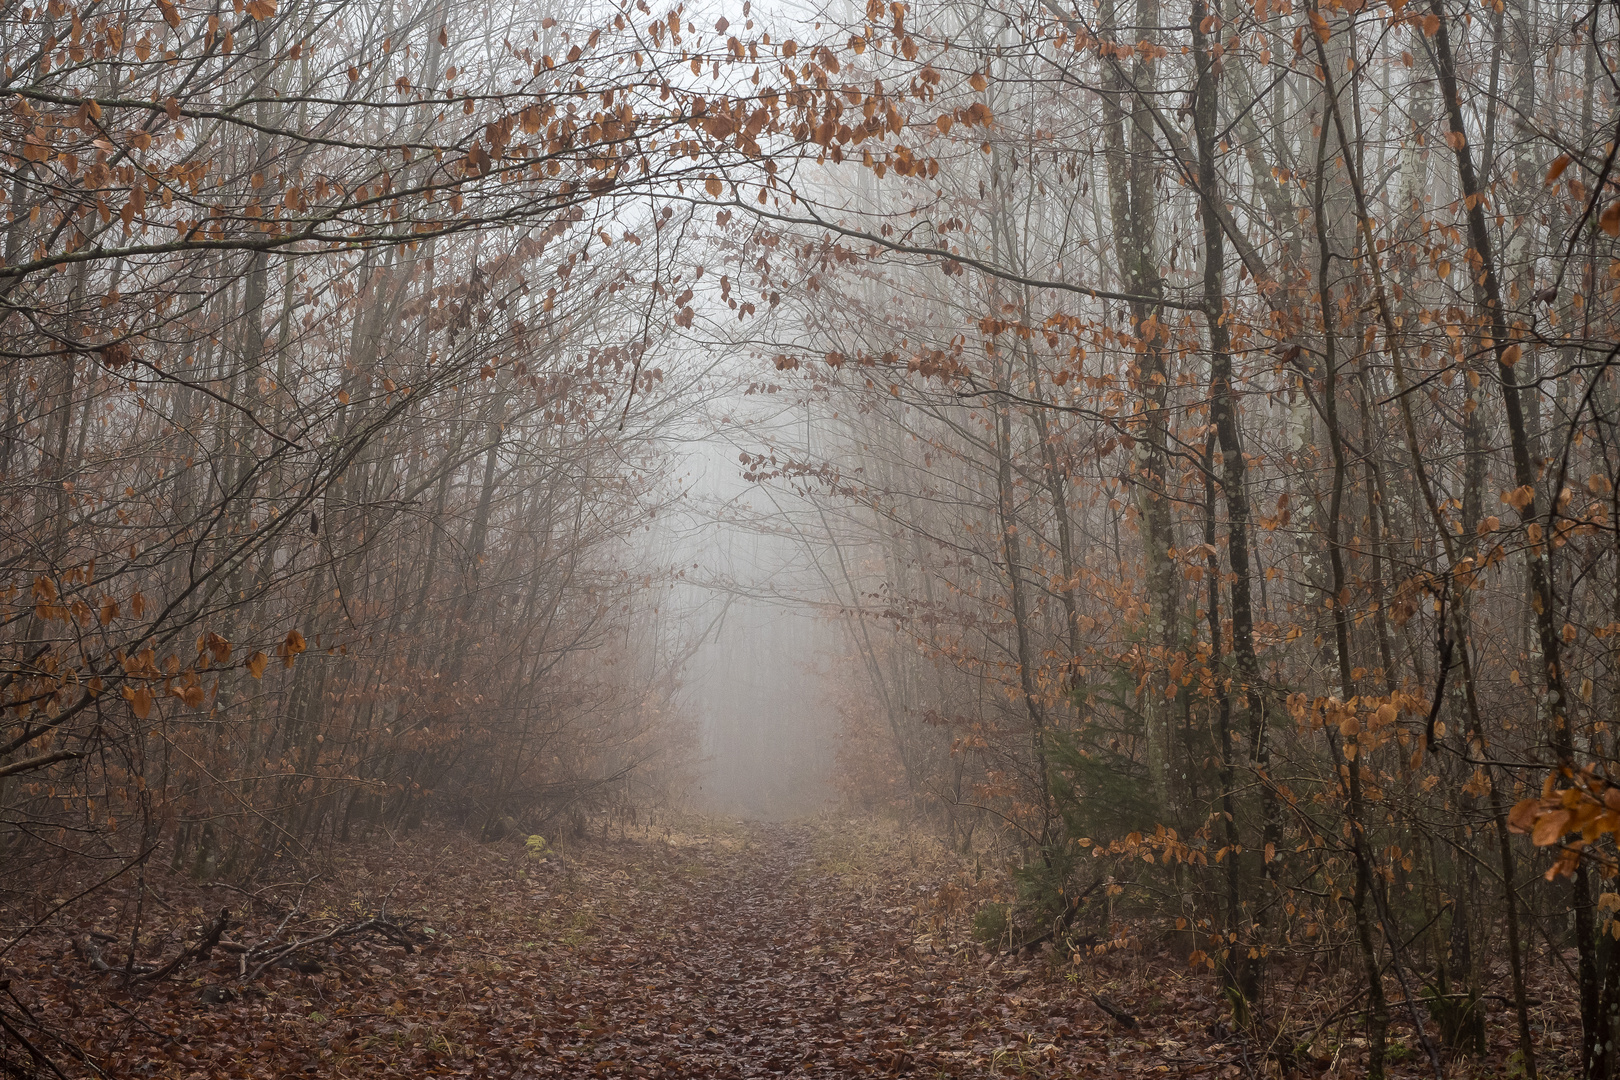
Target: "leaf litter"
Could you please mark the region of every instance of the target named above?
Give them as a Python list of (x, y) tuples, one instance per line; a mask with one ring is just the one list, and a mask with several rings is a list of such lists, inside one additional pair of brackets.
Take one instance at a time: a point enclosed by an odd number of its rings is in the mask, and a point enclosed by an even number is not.
[[(222, 902), (240, 907), (221, 949), (164, 981), (143, 983), (123, 971), (137, 889), (126, 884), (32, 935), (5, 960), (37, 1041), (69, 1074), (126, 1077), (496, 1077), (1037, 1076), (1240, 1075), (1252, 1071), (1251, 1051), (1225, 1033), (1210, 981), (1125, 952), (1061, 963), (1048, 954), (995, 955), (968, 936), (975, 878), (938, 845), (852, 822), (629, 830), (539, 858), (518, 844), (480, 845), (444, 832), (351, 848), (338, 868), (318, 881), (262, 886), (255, 892), (176, 879), (148, 884), (138, 963), (153, 968), (193, 943)], [(103, 942), (109, 970), (95, 970), (73, 944), (88, 934)], [(285, 959), (247, 978), (241, 956), (253, 948)], [(1140, 1029), (1127, 1029), (1097, 1006), (1096, 993), (1140, 1019)], [(397, 933), (335, 933), (381, 917)]]

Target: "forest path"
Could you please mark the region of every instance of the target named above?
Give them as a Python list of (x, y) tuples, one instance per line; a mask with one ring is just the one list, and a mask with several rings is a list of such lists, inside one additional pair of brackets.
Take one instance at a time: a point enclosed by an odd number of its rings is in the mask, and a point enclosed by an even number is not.
[[(810, 829), (760, 825), (737, 851), (723, 846), (693, 853), (667, 874), (644, 868), (659, 880), (639, 885), (622, 922), (587, 949), (577, 970), (581, 997), (609, 1003), (614, 1014), (635, 1019), (605, 1037), (559, 1049), (559, 1061), (620, 1059), (660, 1073), (720, 1077), (798, 1074), (838, 1076), (907, 1070), (910, 1065), (945, 1066), (952, 1055), (939, 1038), (963, 1010), (964, 986), (910, 957), (912, 910), (844, 887), (836, 875), (816, 866)], [(603, 996), (601, 980), (614, 984)]]
[(823, 826), (754, 825), (732, 835), (671, 849), (674, 859), (639, 859), (623, 875), (621, 894), (597, 898), (607, 912), (559, 975), (557, 1001), (577, 1019), (573, 1033), (549, 1038), (550, 1063), (537, 1073), (620, 1075), (717, 1077), (913, 1075), (924, 1076), (1110, 1076), (1173, 1071), (1165, 1062), (1186, 1047), (1172, 1038), (1147, 1041), (1119, 1031), (1086, 997), (1107, 980), (1095, 971), (1091, 980), (1057, 978), (1038, 958), (984, 965), (916, 934), (939, 883), (906, 863), (901, 852), (875, 853)]
[[(662, 827), (575, 843), (540, 860), (518, 838), (484, 846), (444, 830), (346, 845), (317, 885), (286, 883), (262, 888), (264, 907), (243, 908), (240, 893), (175, 877), (149, 882), (163, 924), (148, 923), (148, 956), (172, 954), (194, 931), (195, 916), (235, 900), (232, 935), (240, 941), (306, 939), (297, 963), (242, 980), (237, 954), (226, 952), (161, 983), (135, 984), (63, 959), (62, 939), (36, 934), (29, 954), (9, 958), (31, 969), (33, 1016), (89, 1053), (105, 1076), (197, 1078), (590, 1077), (1125, 1076), (1235, 1075), (1241, 1051), (1216, 1044), (1210, 1030), (1221, 1015), (1205, 982), (1178, 966), (1128, 951), (1069, 964), (1037, 954), (991, 957), (966, 935), (979, 897), (974, 872), (922, 834), (870, 823), (821, 821), (809, 826), (703, 822), (688, 833)], [(425, 948), (367, 935), (316, 942), (332, 926), (381, 910), (413, 927)], [(135, 907), (136, 886), (120, 881), (71, 933), (114, 931)], [(1142, 1030), (1124, 1031), (1092, 1004), (1091, 991), (1103, 991), (1142, 1018)]]

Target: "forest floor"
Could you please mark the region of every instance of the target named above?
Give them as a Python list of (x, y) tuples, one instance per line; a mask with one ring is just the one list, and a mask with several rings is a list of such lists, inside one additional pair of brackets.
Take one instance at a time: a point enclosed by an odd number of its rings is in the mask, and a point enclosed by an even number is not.
[[(82, 942), (106, 941), (107, 962), (121, 969), (138, 890), (121, 880), (102, 906), (32, 935), (0, 963), (15, 1032), (0, 1031), (0, 1075), (35, 1072), (21, 1035), (70, 1075), (125, 1077), (480, 1077), (1033, 1076), (1277, 1076), (1277, 1063), (1254, 1038), (1231, 1035), (1213, 980), (1150, 950), (1127, 950), (1075, 963), (1041, 954), (992, 955), (969, 937), (977, 874), (933, 843), (876, 825), (826, 821), (811, 825), (706, 824), (700, 829), (633, 829), (539, 854), (518, 839), (482, 846), (446, 832), (346, 848), (339, 869), (317, 881), (262, 888), (251, 901), (226, 887), (146, 883), (141, 955), (154, 965), (175, 956), (221, 904), (241, 908), (212, 958), (155, 981), (94, 969)], [(1316, 1058), (1298, 1060), (1303, 1075), (1360, 1076), (1357, 1043), (1345, 1032), (1343, 1045), (1319, 1039)], [(244, 978), (244, 968), (284, 944), (359, 925), (382, 911), (388, 934), (362, 929), (287, 954), (287, 963)], [(1132, 1030), (1102, 1011), (1093, 993), (1140, 1019)], [(1433, 1075), (1410, 1051), (1394, 1075)], [(1449, 1075), (1497, 1075), (1483, 1064), (1447, 1070)]]

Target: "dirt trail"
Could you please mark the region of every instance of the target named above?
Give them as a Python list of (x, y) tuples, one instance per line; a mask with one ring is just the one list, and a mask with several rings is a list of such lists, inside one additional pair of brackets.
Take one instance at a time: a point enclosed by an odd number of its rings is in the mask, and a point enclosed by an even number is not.
[[(844, 874), (817, 857), (814, 829), (760, 825), (740, 850), (713, 849), (692, 853), (671, 872), (646, 867), (620, 917), (559, 972), (558, 998), (579, 1020), (577, 1034), (561, 1035), (555, 1023), (543, 1041), (553, 1059), (538, 1072), (567, 1076), (585, 1065), (602, 1075), (757, 1077), (771, 1076), (966, 1075), (1098, 1076), (1165, 1067), (1160, 1045), (1125, 1036), (1086, 999), (1079, 981), (1054, 978), (1040, 963), (966, 963), (914, 941), (922, 885), (900, 875)], [(1184, 1045), (1169, 1039), (1172, 1054)]]
[[(1008, 1076), (1229, 1075), (1237, 1055), (1203, 1034), (1220, 1011), (1183, 975), (1131, 976), (1134, 961), (1106, 958), (1072, 970), (1035, 956), (995, 960), (965, 952), (960, 913), (953, 932), (926, 934), (933, 887), (955, 864), (913, 867), (916, 850), (851, 835), (839, 825), (759, 826), (586, 844), (539, 863), (517, 842), (481, 847), (444, 833), (344, 852), (340, 871), (297, 901), (304, 934), (386, 903), (395, 917), (413, 916), (429, 947), (410, 951), (385, 941), (353, 938), (309, 950), (297, 968), (277, 968), (244, 985), (229, 954), (160, 984), (125, 987), (118, 975), (89, 971), (58, 944), (12, 961), (31, 964), (29, 1006), (42, 1025), (73, 1040), (112, 1077), (525, 1077)], [(157, 906), (178, 916), (147, 944), (151, 956), (176, 952), (191, 929), (180, 913), (218, 910), (220, 892), (172, 880)], [(1143, 1017), (1143, 1031), (1122, 1031), (1089, 1001), (1093, 989), (1104, 989)], [(72, 929), (111, 934), (134, 907), (127, 895), (110, 897), (101, 918)], [(290, 897), (232, 929), (246, 940), (273, 932)], [(61, 1054), (70, 1075), (91, 1073)]]
[(811, 835), (804, 829), (768, 827), (744, 851), (705, 858), (710, 873), (647, 895), (619, 928), (589, 951), (573, 985), (582, 1000), (599, 997), (600, 979), (615, 982), (610, 1011), (642, 1018), (602, 1039), (583, 1039), (558, 1048), (561, 1061), (617, 1058), (658, 1072), (712, 1076), (849, 1075), (875, 1068), (889, 1072), (931, 1057), (935, 1035), (951, 1027), (963, 986), (930, 982), (921, 965), (902, 956), (911, 939), (909, 910), (885, 908), (849, 895), (810, 864)]

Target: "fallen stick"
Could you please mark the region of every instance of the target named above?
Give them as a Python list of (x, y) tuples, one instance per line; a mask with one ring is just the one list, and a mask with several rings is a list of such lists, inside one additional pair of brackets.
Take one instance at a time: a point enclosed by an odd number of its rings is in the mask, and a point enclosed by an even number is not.
[(1103, 995), (1093, 993), (1089, 996), (1099, 1008), (1124, 1027), (1135, 1030), (1139, 1026), (1137, 1018), (1110, 999)]
[(127, 964), (117, 967), (108, 963), (103, 956), (99, 940), (114, 940), (107, 936), (90, 931), (74, 941), (75, 948), (94, 970), (102, 972), (121, 971), (136, 981), (159, 981), (168, 977), (193, 960), (206, 963), (229, 922), (229, 910), (222, 908), (217, 916), (203, 927), (202, 937), (195, 944), (183, 950), (167, 963), (160, 966), (134, 963), (133, 953)]
[(288, 963), (296, 953), (327, 943), (366, 933), (375, 933), (388, 943), (401, 946), (410, 954), (429, 939), (381, 914), (356, 922), (338, 926), (317, 935), (275, 944), (286, 926), (285, 918), (268, 939), (253, 945), (221, 940), (230, 922), (230, 911), (222, 907), (217, 916), (202, 927), (202, 934), (196, 942), (162, 965), (135, 964), (132, 956), (128, 965), (114, 966), (103, 957), (101, 941), (113, 941), (106, 935), (88, 931), (73, 941), (74, 948), (91, 968), (100, 972), (121, 971), (136, 981), (155, 982), (168, 978), (191, 963), (206, 963), (216, 949), (237, 956), (237, 980), (246, 983), (254, 981), (271, 968)]
[[(284, 961), (294, 953), (316, 945), (374, 930), (391, 943), (403, 946), (408, 953), (413, 953), (420, 939), (413, 939), (411, 932), (379, 914), (360, 922), (338, 927), (318, 936), (292, 942), (261, 952), (262, 946), (255, 947), (242, 954), (240, 964), (240, 979), (244, 982), (253, 982), (266, 970)], [(249, 974), (247, 965), (256, 960), (257, 964)]]
[(218, 915), (204, 927), (204, 932), (200, 940), (193, 946), (183, 951), (167, 964), (137, 976), (140, 981), (158, 981), (168, 976), (193, 959), (203, 963), (207, 962), (229, 922), (229, 909), (221, 908)]

